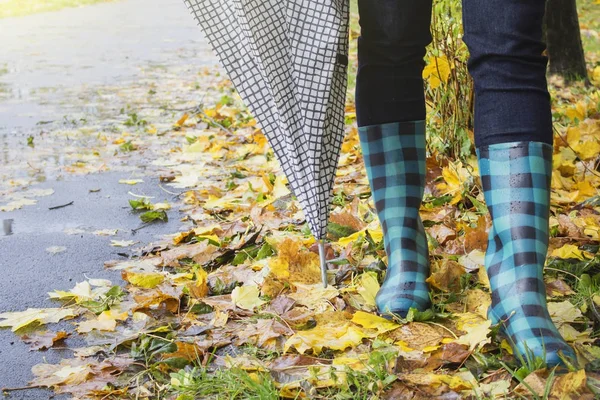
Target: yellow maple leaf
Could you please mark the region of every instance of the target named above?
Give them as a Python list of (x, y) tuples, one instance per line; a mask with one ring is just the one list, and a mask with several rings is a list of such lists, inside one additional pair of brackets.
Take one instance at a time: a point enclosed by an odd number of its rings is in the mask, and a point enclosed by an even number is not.
[(360, 237), (365, 237), (367, 229), (374, 242), (380, 242), (383, 238), (383, 233), (381, 228), (374, 229), (370, 226), (369, 226), (349, 236), (338, 239), (337, 243), (342, 246), (345, 246), (356, 241)]
[(84, 301), (91, 300), (93, 297), (92, 292), (92, 288), (89, 282), (85, 281), (76, 284), (74, 288), (70, 291), (61, 291), (57, 290), (47, 293), (51, 299), (62, 300), (74, 300), (78, 303)]
[(595, 140), (587, 140), (571, 146), (580, 158), (585, 161), (594, 158), (598, 157), (600, 154), (600, 143)]
[(468, 172), (460, 162), (455, 163), (457, 164), (450, 164), (442, 169), (442, 177), (444, 178), (444, 182), (438, 183), (437, 187), (441, 192), (442, 195), (453, 195), (453, 197), (449, 204), (455, 205), (461, 200), (463, 187), (469, 176)]
[(491, 338), (488, 335), (490, 331), (491, 323), (490, 319), (485, 319), (476, 314), (470, 313), (463, 313), (461, 314), (457, 314), (458, 318), (457, 327), (459, 330), (467, 332), (467, 333), (459, 337), (455, 342), (469, 346), (470, 351), (480, 347), (491, 342)]
[(368, 329), (376, 329), (380, 334), (386, 332), (393, 330), (399, 327), (400, 325), (386, 319), (378, 316), (374, 314), (361, 311), (357, 311), (354, 315), (351, 321), (356, 324)]
[(255, 285), (245, 285), (240, 287), (236, 287), (231, 294), (231, 298), (234, 305), (242, 309), (251, 310), (266, 303), (266, 301), (261, 300), (259, 297), (259, 288)]
[(79, 323), (77, 329), (78, 333), (87, 333), (93, 330), (110, 331), (116, 330), (117, 320), (126, 320), (128, 316), (127, 312), (118, 313), (112, 310), (108, 310), (101, 313), (98, 317)]
[(369, 271), (358, 276), (355, 282), (356, 290), (363, 299), (368, 306), (372, 307), (376, 306), (375, 298), (380, 288), (376, 273), (372, 271)]
[(581, 101), (579, 101), (573, 106), (568, 108), (565, 112), (566, 116), (572, 121), (579, 120), (579, 121), (583, 121), (587, 115), (587, 108), (585, 103)]
[(582, 260), (584, 260), (584, 256), (583, 251), (579, 250), (577, 246), (571, 244), (567, 244), (563, 246), (552, 251), (551, 256), (563, 259), (567, 259), (572, 258)]
[(340, 321), (336, 320), (320, 325), (310, 330), (297, 332), (288, 339), (284, 346), (284, 352), (287, 352), (292, 346), (302, 355), (311, 348), (314, 354), (318, 354), (322, 352), (323, 348), (328, 348), (332, 350), (342, 350), (356, 346), (361, 343), (365, 335), (362, 329), (347, 321)]
[(286, 279), (290, 277), (289, 264), (287, 260), (280, 257), (271, 257), (268, 262), (270, 272), (278, 279)]
[(429, 81), (429, 84), (432, 89), (436, 89), (440, 86), (442, 82), (447, 84), (451, 71), (451, 67), (446, 56), (444, 55), (440, 57), (433, 56), (428, 59), (427, 65), (424, 69), (422, 74), (423, 78)]
[[(596, 66), (593, 71), (592, 74), (592, 80), (596, 81), (596, 82), (600, 83), (600, 66)], [(600, 0), (596, 0), (595, 4), (600, 5)]]
[(140, 273), (124, 271), (122, 274), (123, 279), (135, 286), (144, 288), (149, 289), (153, 288), (161, 284), (164, 280), (164, 275), (157, 273)]
[(297, 292), (288, 294), (289, 297), (295, 300), (298, 304), (303, 305), (312, 310), (322, 310), (329, 307), (329, 301), (339, 295), (339, 291), (334, 287), (330, 285), (325, 289), (321, 283), (309, 285), (306, 284), (294, 283)]
[(277, 252), (277, 256), (269, 258), (268, 263), (272, 276), (280, 280), (288, 280), (294, 282), (310, 284), (320, 282), (321, 278), (319, 259), (318, 255), (313, 252), (309, 251), (301, 241), (290, 238), (286, 238), (279, 243), (275, 245)]

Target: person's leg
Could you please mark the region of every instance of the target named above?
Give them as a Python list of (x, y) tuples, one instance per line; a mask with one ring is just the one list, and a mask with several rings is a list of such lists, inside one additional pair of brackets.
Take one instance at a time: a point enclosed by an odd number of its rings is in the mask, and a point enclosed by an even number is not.
[(552, 124), (550, 102), (546, 80), (546, 59), (543, 55), (542, 24), (545, 7), (545, 0), (463, 0), (464, 39), (471, 53), (469, 69), (475, 83), (475, 139), (485, 199), (492, 219), (485, 264), (490, 281), (493, 300), (488, 314), (494, 323), (502, 323), (503, 330), (517, 354), (526, 357), (528, 353), (538, 357), (544, 357), (549, 364), (560, 364), (560, 353), (573, 358), (573, 352), (559, 334), (548, 313), (543, 273), (549, 238), (550, 185), (552, 169)]
[(357, 120), (364, 159), (378, 216), (383, 228), (388, 267), (385, 280), (376, 298), (377, 307), (382, 314), (394, 313), (404, 317), (411, 307), (421, 311), (430, 307), (429, 291), (425, 281), (429, 274), (427, 239), (419, 214), (425, 183), (425, 105), (422, 75), (424, 63), (425, 48), (430, 41), (431, 0), (418, 1), (400, 0), (359, 0), (361, 35), (359, 42), (359, 64), (356, 93)]

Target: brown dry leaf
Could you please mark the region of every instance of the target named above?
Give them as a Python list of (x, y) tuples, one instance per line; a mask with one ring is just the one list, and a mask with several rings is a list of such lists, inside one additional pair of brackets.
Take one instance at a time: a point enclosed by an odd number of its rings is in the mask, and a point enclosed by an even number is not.
[(429, 228), (429, 234), (441, 245), (445, 244), (449, 240), (456, 239), (456, 232), (452, 229), (443, 224), (438, 224)]
[(182, 358), (186, 359), (190, 361), (198, 360), (203, 353), (196, 344), (192, 343), (182, 342), (176, 342), (177, 347), (177, 351), (172, 353), (164, 353), (161, 358), (164, 360), (171, 358)]
[[(550, 398), (554, 400), (559, 400), (591, 399), (594, 397), (586, 386), (586, 375), (585, 370), (581, 370), (574, 372), (570, 372), (564, 375), (555, 375), (550, 392)], [(543, 396), (546, 390), (547, 385), (550, 372), (546, 369), (541, 369), (530, 374), (524, 379), (524, 383), (520, 383), (515, 389), (514, 392), (522, 396), (531, 396), (533, 391), (538, 396)]]
[(61, 385), (75, 385), (80, 384), (90, 379), (93, 375), (92, 363), (88, 361), (79, 359), (64, 359), (58, 364), (40, 364), (36, 365), (32, 368), (32, 372), (36, 377), (29, 383), (32, 385), (50, 387)]
[(185, 258), (190, 258), (195, 262), (199, 264), (203, 264), (211, 259), (214, 252), (219, 249), (203, 239), (203, 241), (193, 244), (186, 244), (167, 251), (163, 251), (161, 254), (164, 266), (168, 266), (175, 267), (179, 266), (178, 260)]
[(196, 299), (202, 299), (207, 296), (209, 292), (208, 281), (208, 274), (203, 268), (199, 268), (199, 269), (195, 271), (195, 281), (189, 282), (186, 286), (192, 296)]
[(30, 351), (40, 350), (44, 350), (53, 347), (56, 343), (65, 339), (70, 335), (66, 331), (60, 331), (58, 332), (42, 332), (31, 335), (26, 335), (22, 336), (22, 340), (26, 343), (30, 345)]
[(447, 259), (445, 259), (440, 263), (433, 263), (432, 267), (433, 271), (429, 278), (426, 281), (432, 286), (445, 292), (452, 291), (456, 291), (460, 290), (460, 277), (467, 272), (462, 265), (455, 261)]
[(353, 214), (347, 211), (343, 211), (338, 213), (332, 213), (330, 218), (330, 222), (354, 229), (355, 231), (359, 231), (363, 229), (366, 225), (365, 223)]
[(388, 333), (388, 337), (405, 349), (410, 349), (426, 351), (430, 351), (436, 349), (441, 343), (444, 338), (448, 333), (444, 330), (434, 325), (418, 322), (413, 322), (401, 326), (401, 327)]
[(449, 375), (442, 375), (431, 373), (426, 374), (412, 373), (399, 374), (401, 381), (416, 385), (429, 387), (434, 389), (443, 385), (447, 385), (452, 390), (459, 391), (473, 389), (473, 383), (471, 383), (471, 379), (467, 380), (464, 378), (472, 378), (467, 376), (461, 376), (461, 374)]
[(243, 331), (237, 332), (238, 339), (238, 346), (247, 342), (262, 348), (269, 340), (278, 338), (284, 335), (291, 335), (294, 333), (291, 329), (279, 322), (273, 319), (260, 319), (257, 323), (248, 325)]
[(414, 400), (421, 399), (424, 397), (420, 397), (419, 391), (417, 389), (411, 388), (405, 384), (397, 381), (392, 384), (390, 388), (384, 392), (381, 398), (383, 400), (394, 400), (401, 399)]
[(464, 242), (465, 252), (469, 253), (475, 250), (485, 251), (487, 248), (488, 237), (486, 217), (480, 216), (474, 229), (469, 226), (465, 226), (464, 231), (465, 229)]
[(471, 353), (466, 346), (456, 343), (452, 342), (443, 345), (441, 349), (434, 354), (439, 354), (440, 360), (446, 363), (456, 363), (461, 364)]
[(138, 294), (134, 294), (134, 299), (137, 304), (132, 311), (137, 311), (147, 309), (165, 309), (174, 313), (178, 311), (181, 297), (183, 293), (181, 288), (175, 288), (165, 283), (154, 289), (146, 290)]
[(575, 294), (575, 292), (571, 289), (569, 285), (561, 279), (555, 279), (546, 283), (547, 292), (548, 296), (553, 297), (560, 297)]
[(579, 238), (584, 236), (582, 231), (568, 216), (564, 214), (560, 214), (557, 219), (559, 224), (559, 232), (561, 236), (566, 236), (572, 238)]
[(116, 382), (117, 377), (113, 373), (124, 370), (134, 361), (132, 359), (122, 356), (117, 356), (100, 362), (96, 361), (90, 362), (86, 360), (76, 358), (72, 359), (63, 359), (60, 363), (55, 365), (49, 364), (38, 364), (32, 368), (32, 372), (36, 377), (30, 382), (30, 386), (41, 386), (53, 388), (56, 393), (71, 393), (77, 398), (83, 398), (88, 397), (90, 393), (95, 391), (102, 392), (107, 386), (107, 384)]

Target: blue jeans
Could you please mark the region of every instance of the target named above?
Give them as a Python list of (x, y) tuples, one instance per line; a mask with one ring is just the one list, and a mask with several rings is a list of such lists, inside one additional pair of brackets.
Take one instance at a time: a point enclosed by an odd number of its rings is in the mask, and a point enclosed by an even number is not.
[[(464, 40), (470, 51), (468, 66), (475, 84), (475, 114), (474, 119), (475, 143), (477, 147), (494, 144), (519, 141), (536, 141), (552, 144), (552, 119), (546, 77), (547, 58), (543, 54), (545, 46), (542, 40), (542, 23), (545, 10), (545, 0), (463, 0)], [(357, 118), (359, 126), (425, 119), (425, 104), (422, 75), (424, 64), (425, 47), (431, 42), (430, 24), (432, 7), (431, 0), (359, 0), (361, 35), (359, 39), (359, 64), (356, 89)]]

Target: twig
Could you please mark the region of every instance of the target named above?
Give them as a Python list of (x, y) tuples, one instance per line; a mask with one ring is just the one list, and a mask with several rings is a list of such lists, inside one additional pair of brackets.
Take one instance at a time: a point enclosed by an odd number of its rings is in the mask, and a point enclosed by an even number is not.
[(27, 165), (35, 171), (39, 173), (40, 172), (43, 170), (39, 168), (35, 168), (32, 164), (29, 163), (31, 162), (27, 162)]
[(26, 390), (42, 388), (44, 386), (38, 385), (34, 385), (36, 386), (19, 387), (9, 388), (2, 388), (2, 392), (18, 391), (22, 390)]
[(431, 324), (439, 327), (447, 331), (456, 339), (458, 339), (457, 335), (451, 330), (448, 328), (438, 323), (437, 323), (430, 321), (425, 321), (425, 323)]
[(74, 204), (74, 201), (71, 201), (71, 202), (61, 205), (47, 208), (50, 210), (54, 210), (66, 207)]
[(169, 194), (174, 195), (178, 197), (181, 196), (181, 195), (183, 192), (178, 193), (174, 192), (172, 192), (166, 189), (161, 185), (159, 183), (159, 188)]
[(133, 235), (134, 235), (140, 230), (150, 225), (149, 223), (144, 223), (146, 224), (143, 224), (137, 228), (135, 228), (131, 230)]
[(581, 280), (581, 278), (574, 274), (567, 271), (555, 268), (545, 266), (544, 269), (552, 270), (558, 272), (573, 276), (575, 279), (580, 280)]

